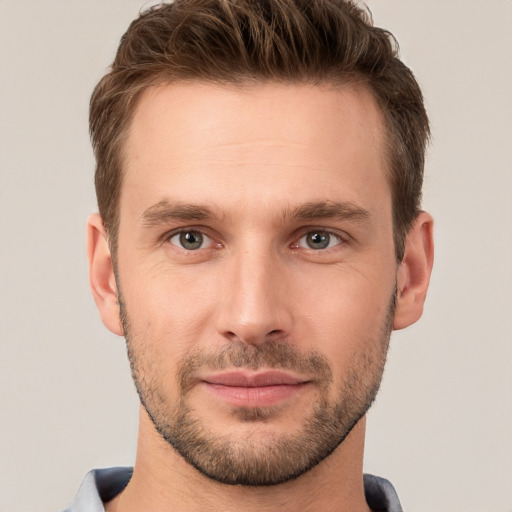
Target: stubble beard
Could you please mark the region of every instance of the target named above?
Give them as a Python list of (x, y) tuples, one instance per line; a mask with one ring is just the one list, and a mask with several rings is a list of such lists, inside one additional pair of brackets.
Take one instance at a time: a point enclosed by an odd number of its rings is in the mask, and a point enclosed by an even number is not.
[[(159, 434), (190, 464), (209, 479), (228, 485), (263, 486), (275, 485), (289, 481), (307, 472), (330, 455), (344, 440), (373, 403), (381, 383), (389, 342), (395, 305), (394, 294), (379, 333), (371, 340), (360, 340), (361, 346), (368, 347), (354, 359), (340, 383), (334, 400), (329, 398), (329, 391), (332, 386), (333, 374), (326, 358), (318, 352), (301, 353), (298, 348), (283, 341), (269, 341), (259, 345), (251, 345), (240, 341), (231, 343), (217, 353), (192, 352), (180, 362), (177, 377), (179, 400), (172, 404), (160, 384), (160, 376), (151, 371), (158, 367), (157, 361), (148, 360), (143, 340), (133, 338), (125, 305), (119, 296), (121, 316), (132, 374), (141, 402)], [(262, 367), (293, 370), (314, 375), (318, 394), (316, 404), (295, 433), (267, 437), (263, 440), (249, 434), (239, 438), (232, 435), (224, 435), (211, 430), (202, 416), (191, 405), (188, 399), (196, 381), (195, 374), (200, 367), (215, 370), (241, 368), (255, 370)], [(252, 423), (259, 427), (280, 413), (279, 407), (253, 408), (235, 407), (231, 415), (243, 424)]]

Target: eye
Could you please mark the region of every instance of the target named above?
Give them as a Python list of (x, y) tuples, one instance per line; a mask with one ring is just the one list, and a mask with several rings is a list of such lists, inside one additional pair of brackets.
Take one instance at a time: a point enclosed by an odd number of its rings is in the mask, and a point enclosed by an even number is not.
[(300, 238), (297, 244), (297, 247), (309, 249), (318, 250), (327, 249), (335, 246), (341, 243), (342, 241), (340, 237), (329, 232), (320, 230), (317, 230), (309, 232), (305, 235)]
[(206, 246), (210, 246), (213, 242), (209, 237), (199, 231), (191, 230), (185, 230), (187, 231), (182, 231), (175, 234), (169, 238), (169, 242), (174, 245), (182, 248), (188, 251), (192, 251), (200, 249)]

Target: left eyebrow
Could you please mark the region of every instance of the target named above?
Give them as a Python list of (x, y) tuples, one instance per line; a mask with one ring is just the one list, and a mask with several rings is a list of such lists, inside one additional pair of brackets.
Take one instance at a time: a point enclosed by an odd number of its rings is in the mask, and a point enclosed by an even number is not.
[(314, 202), (306, 203), (286, 213), (285, 217), (289, 217), (297, 219), (301, 221), (309, 221), (333, 219), (340, 220), (346, 220), (365, 223), (371, 221), (371, 215), (369, 211), (350, 202), (319, 201), (321, 202)]
[(141, 223), (149, 227), (152, 226), (168, 223), (172, 221), (203, 221), (218, 218), (210, 208), (204, 206), (172, 201), (164, 199), (144, 211), (140, 218)]

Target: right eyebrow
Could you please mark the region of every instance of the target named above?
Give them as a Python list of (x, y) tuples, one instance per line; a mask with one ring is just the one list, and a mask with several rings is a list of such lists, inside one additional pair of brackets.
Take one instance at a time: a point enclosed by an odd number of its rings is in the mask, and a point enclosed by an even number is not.
[(140, 218), (141, 223), (148, 227), (167, 223), (178, 220), (183, 221), (198, 221), (211, 220), (218, 217), (210, 208), (204, 206), (185, 203), (164, 199), (144, 211)]

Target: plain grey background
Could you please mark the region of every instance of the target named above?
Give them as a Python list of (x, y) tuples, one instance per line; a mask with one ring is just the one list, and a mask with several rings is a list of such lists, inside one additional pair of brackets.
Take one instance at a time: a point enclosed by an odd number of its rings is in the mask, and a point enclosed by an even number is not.
[[(512, 0), (370, 0), (376, 24), (392, 31), (400, 41), (404, 61), (413, 68), (424, 90), (434, 135), (428, 159), (424, 206), (436, 219), (437, 258), (424, 317), (417, 325), (393, 336), (389, 361), (380, 395), (369, 415), (365, 470), (392, 479), (407, 511), (512, 512)], [(110, 334), (101, 324), (88, 288), (84, 230), (87, 215), (95, 209), (92, 154), (89, 143), (87, 122), (89, 93), (112, 59), (121, 35), (143, 5), (142, 0), (0, 0), (0, 449), (0, 512), (59, 511), (71, 501), (85, 472), (93, 467), (132, 464), (136, 445), (137, 401), (125, 356), (123, 340)]]

